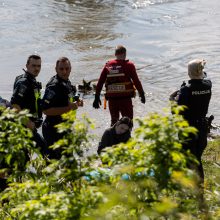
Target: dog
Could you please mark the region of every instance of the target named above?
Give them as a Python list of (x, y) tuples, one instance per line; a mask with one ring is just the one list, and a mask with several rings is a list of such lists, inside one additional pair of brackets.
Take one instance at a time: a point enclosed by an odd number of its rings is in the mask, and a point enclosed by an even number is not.
[(87, 81), (83, 79), (82, 82), (82, 84), (78, 85), (78, 91), (83, 93), (85, 94), (90, 93), (96, 91), (96, 84), (93, 84), (91, 85), (92, 82), (98, 81), (98, 79), (94, 79), (89, 81)]

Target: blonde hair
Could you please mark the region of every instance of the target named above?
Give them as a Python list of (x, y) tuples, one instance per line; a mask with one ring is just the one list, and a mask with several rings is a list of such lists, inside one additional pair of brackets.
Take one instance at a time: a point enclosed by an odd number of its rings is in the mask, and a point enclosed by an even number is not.
[(188, 64), (188, 74), (191, 79), (203, 79), (204, 77), (204, 75), (203, 70), (206, 63), (207, 62), (203, 59), (193, 59), (195, 60), (191, 60)]

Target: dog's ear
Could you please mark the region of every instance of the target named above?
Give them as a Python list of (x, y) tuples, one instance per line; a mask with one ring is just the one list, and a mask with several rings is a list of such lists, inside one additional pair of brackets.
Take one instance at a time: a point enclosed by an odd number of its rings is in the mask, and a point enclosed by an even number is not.
[(83, 81), (83, 85), (86, 85), (87, 83), (83, 78), (82, 83)]

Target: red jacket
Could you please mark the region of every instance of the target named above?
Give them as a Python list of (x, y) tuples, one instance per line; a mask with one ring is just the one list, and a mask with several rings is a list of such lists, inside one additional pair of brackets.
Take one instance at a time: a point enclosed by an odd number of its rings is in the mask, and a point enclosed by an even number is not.
[(137, 75), (136, 70), (136, 69), (133, 63), (128, 60), (112, 60), (108, 62), (107, 62), (102, 71), (97, 85), (96, 92), (99, 95), (102, 89), (104, 83), (105, 83), (106, 89), (106, 94), (105, 94), (107, 98), (120, 97), (133, 97), (134, 95), (134, 89), (133, 85), (135, 86), (139, 93), (140, 94), (144, 93), (141, 83)]

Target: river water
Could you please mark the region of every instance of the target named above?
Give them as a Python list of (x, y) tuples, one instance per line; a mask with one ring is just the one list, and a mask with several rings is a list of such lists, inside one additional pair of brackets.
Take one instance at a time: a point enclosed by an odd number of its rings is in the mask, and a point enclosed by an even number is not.
[[(10, 99), (14, 80), (16, 75), (21, 74), (26, 62), (26, 58), (34, 52), (39, 53), (42, 57), (42, 69), (38, 79), (44, 86), (50, 77), (55, 74), (54, 68), (57, 58), (61, 56), (68, 56), (72, 63), (72, 70), (71, 81), (75, 84), (80, 84), (83, 78), (87, 80), (98, 78), (101, 70), (107, 60), (114, 58), (114, 48), (118, 43), (126, 46), (128, 51), (127, 57), (136, 64), (137, 69), (142, 68), (137, 72), (147, 95), (146, 105), (141, 104), (138, 98), (134, 98), (134, 108), (135, 116), (142, 116), (150, 112), (159, 111), (164, 107), (168, 107), (168, 98), (170, 93), (179, 88), (183, 80), (187, 80), (187, 61), (196, 58), (203, 58), (207, 60), (206, 70), (213, 83), (213, 94), (210, 106), (209, 114), (214, 114), (216, 123), (220, 124), (220, 105), (219, 86), (220, 78), (219, 74), (220, 54), (219, 42), (220, 36), (220, 0), (151, 0), (145, 1), (123, 0), (18, 0), (0, 0), (0, 43), (1, 47), (0, 62), (0, 96)], [(85, 106), (78, 111), (86, 114), (94, 119), (100, 132), (105, 128), (109, 126), (110, 118), (108, 111), (102, 109), (96, 110), (92, 108), (93, 95), (84, 96)], [(149, 64), (149, 67), (141, 68)]]

